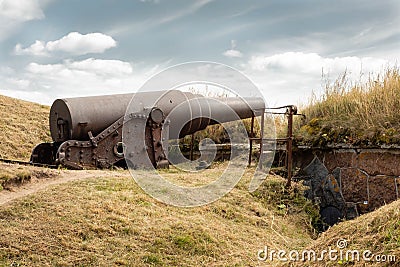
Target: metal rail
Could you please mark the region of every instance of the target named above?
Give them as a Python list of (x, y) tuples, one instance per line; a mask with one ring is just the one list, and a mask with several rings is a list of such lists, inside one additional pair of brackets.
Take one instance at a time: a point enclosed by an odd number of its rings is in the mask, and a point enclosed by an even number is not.
[(28, 166), (43, 167), (54, 169), (56, 169), (60, 166), (58, 165), (53, 165), (47, 164), (35, 163), (24, 161), (16, 160), (12, 159), (8, 159), (0, 158), (0, 162), (12, 164), (24, 165)]
[[(249, 167), (251, 165), (252, 157), (253, 142), (258, 141), (260, 145), (260, 157), (263, 152), (263, 145), (265, 141), (283, 142), (286, 143), (286, 148), (285, 167), (287, 171), (287, 182), (286, 187), (290, 187), (293, 173), (292, 174), (293, 152), (293, 116), (305, 116), (302, 114), (297, 114), (297, 107), (293, 105), (287, 105), (285, 106), (270, 108), (266, 108), (261, 110), (261, 115), (260, 137), (254, 137), (254, 121), (255, 115), (252, 116), (251, 121), (251, 127), (249, 137), (250, 145), (250, 149), (248, 163)], [(269, 138), (264, 138), (264, 130), (265, 114), (278, 115), (283, 115), (287, 116), (287, 133), (286, 138), (277, 138), (273, 139)], [(268, 110), (278, 110), (280, 109), (286, 109), (286, 112), (272, 112)]]

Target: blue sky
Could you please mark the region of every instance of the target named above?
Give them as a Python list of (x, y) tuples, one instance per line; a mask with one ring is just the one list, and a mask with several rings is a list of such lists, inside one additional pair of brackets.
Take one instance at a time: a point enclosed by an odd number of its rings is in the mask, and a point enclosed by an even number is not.
[(322, 71), (332, 80), (346, 70), (350, 73), (349, 77), (357, 81), (371, 73), (378, 73), (388, 66), (397, 64), (400, 57), (400, 1), (394, 0), (373, 1), (369, 0), (329, 1), (306, 0), (302, 1), (275, 1), (201, 0), (197, 1), (171, 0), (104, 0), (88, 1), (66, 0), (0, 0), (0, 94), (7, 95), (50, 105), (56, 98), (65, 97), (130, 92), (134, 92), (151, 76), (169, 66), (190, 61), (209, 61), (218, 62), (234, 67), (248, 76), (261, 90), (270, 106), (293, 103), (306, 102), (312, 91), (319, 93), (322, 86)]

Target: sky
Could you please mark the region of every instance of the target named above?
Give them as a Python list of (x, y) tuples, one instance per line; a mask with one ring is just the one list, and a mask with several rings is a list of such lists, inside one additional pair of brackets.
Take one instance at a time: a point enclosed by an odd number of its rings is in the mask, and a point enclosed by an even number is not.
[(252, 80), (263, 94), (269, 106), (307, 103), (313, 92), (319, 95), (327, 81), (333, 81), (341, 74), (346, 71), (350, 80), (356, 82), (380, 73), (390, 66), (398, 66), (400, 56), (400, 0), (339, 0), (333, 1), (311, 0), (296, 1), (282, 0), (259, 1), (253, 0), (118, 0), (0, 0), (0, 94), (49, 105), (57, 98), (135, 92), (152, 76), (168, 67), (191, 61), (208, 61), (221, 63), (235, 68)]

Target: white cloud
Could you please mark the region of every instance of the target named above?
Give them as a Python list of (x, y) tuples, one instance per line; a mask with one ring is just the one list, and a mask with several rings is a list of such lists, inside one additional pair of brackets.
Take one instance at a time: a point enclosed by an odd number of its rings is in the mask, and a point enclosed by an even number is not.
[(83, 35), (77, 32), (72, 32), (67, 35), (56, 41), (51, 41), (46, 44), (46, 48), (50, 51), (61, 51), (68, 52), (72, 54), (81, 55), (89, 53), (103, 53), (104, 51), (117, 45), (116, 41), (112, 37), (105, 35), (101, 33), (91, 33)]
[(17, 44), (15, 47), (15, 54), (20, 55), (30, 55), (43, 56), (47, 56), (49, 55), (46, 49), (45, 44), (43, 41), (40, 41), (36, 40), (35, 43), (30, 46), (26, 48), (22, 48), (22, 46), (21, 44)]
[(82, 61), (77, 61), (67, 60), (62, 64), (50, 64), (44, 65), (35, 63), (31, 63), (27, 66), (26, 70), (31, 73), (47, 75), (55, 77), (63, 76), (68, 73), (77, 73), (91, 75), (103, 75), (120, 76), (132, 74), (133, 69), (130, 63), (117, 60), (106, 60), (90, 58)]
[(40, 2), (36, 0), (0, 0), (0, 17), (2, 17), (13, 20), (22, 22), (37, 19), (44, 19), (44, 14), (40, 6)]
[(45, 17), (43, 10), (44, 6), (51, 0), (0, 0), (0, 41), (4, 40), (11, 34), (15, 33), (16, 29), (23, 23), (27, 21), (42, 19)]
[(228, 50), (223, 53), (224, 56), (232, 58), (241, 58), (243, 55), (240, 51), (232, 49)]
[(128, 75), (132, 73), (133, 69), (130, 63), (117, 60), (105, 60), (89, 58), (85, 60), (76, 62), (70, 62), (69, 67), (73, 69), (88, 71), (99, 74), (104, 75), (108, 74), (115, 75)]
[(53, 52), (64, 52), (75, 55), (82, 55), (90, 53), (102, 53), (111, 48), (116, 46), (117, 42), (111, 37), (107, 35), (101, 33), (97, 33), (81, 34), (77, 32), (72, 32), (58, 40), (46, 42), (37, 40), (34, 44), (26, 48), (22, 48), (22, 44), (17, 44), (15, 47), (15, 53), (18, 55), (27, 55), (44, 56), (48, 55)]
[[(318, 95), (322, 92), (326, 82), (327, 82), (332, 82), (346, 71), (348, 80), (353, 83), (360, 82), (364, 82), (372, 74), (373, 76), (382, 72), (384, 68), (393, 63), (381, 58), (363, 57), (323, 57), (316, 53), (289, 52), (272, 55), (258, 55), (252, 56), (248, 62), (242, 65), (244, 73), (248, 75), (255, 83), (263, 93), (270, 106), (278, 106), (288, 104), (296, 104), (307, 103), (313, 91)], [(326, 77), (321, 77), (323, 72)], [(324, 79), (328, 77), (328, 81)]]
[(27, 100), (44, 104), (49, 104), (57, 98), (64, 97), (75, 97), (89, 95), (114, 94), (119, 93), (135, 92), (149, 76), (159, 70), (155, 70), (150, 73), (144, 68), (134, 71), (132, 63), (116, 60), (109, 60), (89, 58), (81, 61), (66, 60), (57, 64), (40, 64), (33, 62), (27, 65), (24, 69), (16, 70), (9, 68), (0, 68), (0, 94), (2, 94)]
[(257, 56), (252, 56), (248, 63), (251, 69), (260, 71), (265, 70), (276, 71), (291, 72), (309, 74), (321, 74), (321, 72), (337, 74), (342, 73), (347, 70), (355, 75), (359, 75), (362, 73), (376, 72), (381, 70), (383, 66), (389, 62), (383, 59), (368, 57), (358, 57), (354, 56), (348, 57), (337, 57), (331, 58), (327, 57), (323, 57), (315, 53), (291, 52), (287, 52), (270, 56), (259, 55)]
[(224, 56), (232, 58), (240, 58), (244, 55), (238, 50), (236, 50), (236, 46), (237, 46), (236, 40), (231, 40), (231, 49), (227, 50), (223, 53)]

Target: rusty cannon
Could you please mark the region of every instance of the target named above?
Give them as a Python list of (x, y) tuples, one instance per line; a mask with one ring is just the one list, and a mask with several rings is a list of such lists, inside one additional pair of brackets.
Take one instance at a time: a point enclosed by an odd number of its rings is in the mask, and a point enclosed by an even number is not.
[[(128, 140), (142, 142), (144, 149), (134, 146), (129, 156), (138, 158), (137, 162), (141, 163), (140, 158), (147, 156), (154, 167), (164, 167), (169, 165), (163, 146), (163, 138), (177, 139), (204, 129), (210, 125), (258, 116), (255, 111), (265, 109), (264, 99), (258, 97), (248, 98), (230, 97), (219, 99), (176, 90), (162, 91), (142, 92), (134, 94), (124, 94), (84, 97), (60, 99), (55, 100), (51, 107), (49, 118), (50, 131), (53, 142), (38, 144), (33, 150), (31, 157), (31, 163), (48, 164), (60, 164), (68, 168), (76, 169), (93, 168), (105, 168), (123, 163), (125, 159), (125, 145), (123, 141), (123, 127), (131, 127), (125, 132), (129, 134)], [(135, 132), (136, 126), (141, 126), (145, 129), (143, 133)], [(220, 107), (224, 104), (235, 112), (224, 112), (227, 110)], [(213, 120), (214, 114), (218, 114), (219, 120)], [(168, 133), (165, 133), (165, 125), (168, 125)], [(178, 112), (172, 112), (178, 107)]]

